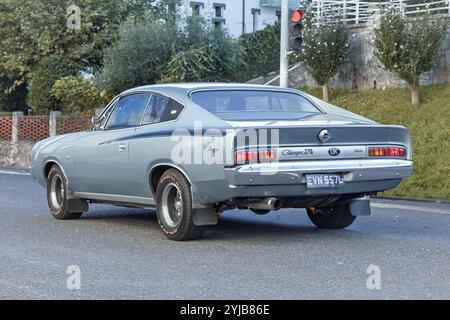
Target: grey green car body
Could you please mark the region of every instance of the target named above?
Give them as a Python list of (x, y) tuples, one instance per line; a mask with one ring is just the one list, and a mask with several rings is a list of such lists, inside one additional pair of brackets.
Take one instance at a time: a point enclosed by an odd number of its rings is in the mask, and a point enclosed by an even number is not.
[[(385, 126), (327, 103), (297, 90), (283, 89), (277, 87), (233, 84), (174, 84), (148, 86), (129, 90), (116, 97), (107, 108), (113, 107), (115, 101), (122, 96), (143, 92), (170, 97), (183, 105), (184, 109), (176, 120), (166, 122), (115, 130), (94, 130), (63, 135), (40, 141), (34, 146), (32, 154), (32, 175), (41, 185), (46, 186), (48, 169), (54, 164), (59, 165), (68, 179), (69, 197), (97, 202), (153, 208), (158, 177), (167, 168), (175, 168), (184, 174), (191, 184), (194, 209), (212, 207), (235, 198), (280, 197), (308, 198), (345, 195), (364, 195), (393, 188), (412, 172), (411, 138), (407, 129), (401, 126)], [(278, 128), (281, 134), (278, 148), (318, 147), (327, 148), (353, 146), (390, 145), (401, 146), (407, 148), (407, 157), (403, 159), (369, 159), (366, 151), (359, 158), (326, 158), (306, 160), (291, 160), (277, 164), (235, 165), (234, 161), (211, 165), (178, 163), (172, 160), (172, 151), (177, 142), (171, 138), (171, 132), (181, 128), (192, 131), (200, 119), (204, 129), (213, 128), (229, 132), (250, 128)], [(193, 102), (190, 96), (193, 91), (218, 90), (258, 90), (287, 91), (302, 95), (313, 103), (321, 112), (302, 120), (290, 121), (225, 121)], [(304, 174), (324, 172), (344, 173), (346, 185), (341, 188), (307, 189)], [(318, 134), (326, 128), (333, 134), (333, 139), (324, 143), (317, 139)], [(202, 140), (200, 148), (207, 149), (207, 142)]]

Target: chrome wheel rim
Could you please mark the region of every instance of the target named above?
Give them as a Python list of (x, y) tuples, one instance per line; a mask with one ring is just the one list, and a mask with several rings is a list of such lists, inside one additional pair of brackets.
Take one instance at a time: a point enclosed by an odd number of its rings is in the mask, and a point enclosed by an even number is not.
[(52, 179), (51, 183), (50, 194), (50, 199), (52, 207), (56, 210), (59, 210), (62, 206), (64, 202), (65, 192), (64, 184), (62, 178), (59, 174), (55, 174)]
[(183, 202), (181, 192), (179, 188), (176, 184), (170, 182), (165, 188), (162, 195), (162, 212), (164, 220), (168, 227), (174, 228), (180, 224), (182, 216), (183, 212)]

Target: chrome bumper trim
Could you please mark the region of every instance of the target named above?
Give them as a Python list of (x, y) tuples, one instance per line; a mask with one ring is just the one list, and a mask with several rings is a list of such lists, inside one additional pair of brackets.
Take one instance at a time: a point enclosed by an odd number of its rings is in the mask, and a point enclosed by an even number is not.
[(400, 179), (410, 176), (412, 172), (413, 166), (412, 161), (391, 159), (374, 159), (372, 160), (345, 160), (284, 162), (274, 163), (252, 164), (244, 165), (232, 168), (226, 168), (225, 173), (228, 183), (233, 186), (248, 185), (273, 185), (306, 184), (305, 174), (314, 173), (343, 173), (345, 182), (362, 181), (370, 181)]

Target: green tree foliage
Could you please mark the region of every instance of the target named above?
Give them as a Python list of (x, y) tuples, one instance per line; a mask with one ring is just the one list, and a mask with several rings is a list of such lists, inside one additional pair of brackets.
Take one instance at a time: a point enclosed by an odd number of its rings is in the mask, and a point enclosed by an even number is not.
[(300, 60), (304, 62), (308, 71), (318, 84), (322, 86), (323, 90), (323, 100), (329, 101), (329, 88), (328, 84), (330, 79), (337, 73), (338, 69), (345, 61), (349, 38), (349, 33), (337, 16), (325, 13), (323, 18), (318, 25), (309, 20), (306, 21), (306, 26), (304, 34), (304, 42), (302, 50), (299, 56)]
[(0, 111), (21, 111), (25, 109), (26, 105), (26, 97), (28, 93), (27, 87), (24, 83), (16, 82), (17, 76), (12, 75), (12, 77), (7, 75), (1, 75), (0, 71)]
[(91, 81), (80, 76), (67, 76), (69, 77), (64, 77), (56, 81), (51, 91), (51, 95), (57, 100), (64, 114), (92, 114), (95, 109), (103, 106), (108, 102), (100, 94), (95, 85)]
[(0, 48), (2, 48), (0, 63), (6, 70), (20, 70), (25, 78), (36, 68), (43, 59), (60, 56), (82, 69), (91, 68), (95, 70), (101, 67), (105, 48), (109, 46), (117, 37), (117, 31), (121, 23), (131, 16), (136, 19), (141, 19), (147, 11), (155, 13), (159, 10), (156, 6), (156, 0), (123, 0), (119, 1), (101, 0), (85, 0), (74, 3), (81, 8), (81, 30), (75, 30), (67, 28), (67, 22), (70, 15), (66, 9), (75, 2), (67, 0), (3, 0), (0, 4)]
[(97, 78), (97, 82), (100, 88), (111, 94), (115, 94), (132, 87), (163, 82), (200, 81), (231, 81), (238, 80), (245, 65), (243, 58), (243, 51), (237, 40), (232, 39), (224, 32), (219, 29), (210, 28), (200, 19), (189, 19), (183, 24), (184, 28), (178, 28), (174, 24), (159, 20), (149, 19), (141, 22), (129, 21), (122, 26), (120, 32), (120, 38), (108, 51), (105, 58), (105, 66)]
[(176, 52), (167, 65), (164, 73), (162, 77), (162, 82), (174, 82), (207, 81), (213, 82), (220, 81), (237, 81), (244, 78), (245, 72), (244, 50), (238, 41), (231, 39), (227, 33), (218, 28), (208, 27), (204, 21), (200, 19), (189, 19), (186, 23), (184, 31), (178, 32), (176, 48)]
[(45, 59), (39, 66), (33, 74), (30, 84), (30, 91), (28, 97), (28, 103), (32, 108), (35, 113), (46, 114), (53, 110), (60, 110), (60, 106), (57, 100), (51, 95), (51, 91), (56, 81), (63, 77), (73, 75), (73, 76), (78, 74), (78, 67), (71, 65), (61, 58), (57, 58), (55, 59)]
[(165, 67), (170, 60), (174, 51), (174, 45), (176, 41), (176, 34), (174, 26), (163, 21), (156, 21), (153, 19), (149, 19), (142, 22), (137, 23), (133, 21), (128, 21), (120, 28), (119, 39), (107, 52), (105, 58), (104, 67), (101, 72), (97, 77), (96, 81), (101, 90), (105, 90), (110, 94), (116, 94), (129, 88), (147, 84), (158, 82)]
[(249, 80), (261, 76), (265, 76), (276, 70), (279, 63), (280, 45), (280, 25), (278, 24), (268, 26), (260, 31), (243, 35), (240, 39), (240, 42), (244, 49), (245, 53), (244, 57), (246, 66), (247, 66), (244, 79), (242, 80)]
[(175, 54), (168, 64), (162, 77), (162, 82), (168, 83), (173, 82), (197, 82), (202, 81), (210, 76), (215, 69), (213, 51), (210, 45), (206, 44), (195, 44), (182, 51)]
[(446, 20), (426, 15), (414, 21), (409, 21), (400, 14), (398, 10), (390, 9), (382, 15), (380, 25), (375, 31), (375, 38), (374, 45), (378, 59), (384, 64), (385, 68), (395, 74), (408, 83), (411, 89), (411, 102), (415, 105), (420, 103), (418, 90), (420, 75), (432, 68), (434, 62), (438, 56), (439, 50), (447, 33), (447, 24)]

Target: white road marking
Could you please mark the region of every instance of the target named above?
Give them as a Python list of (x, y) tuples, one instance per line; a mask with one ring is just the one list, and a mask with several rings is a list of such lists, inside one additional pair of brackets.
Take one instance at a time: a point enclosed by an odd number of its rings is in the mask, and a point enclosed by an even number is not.
[(0, 170), (0, 174), (11, 175), (28, 176), (29, 176), (32, 174), (25, 172), (10, 171)]
[(398, 204), (378, 203), (371, 203), (371, 206), (375, 208), (394, 209), (407, 210), (424, 212), (431, 213), (443, 214), (450, 215), (450, 210), (434, 208), (428, 208), (419, 206), (405, 205)]

